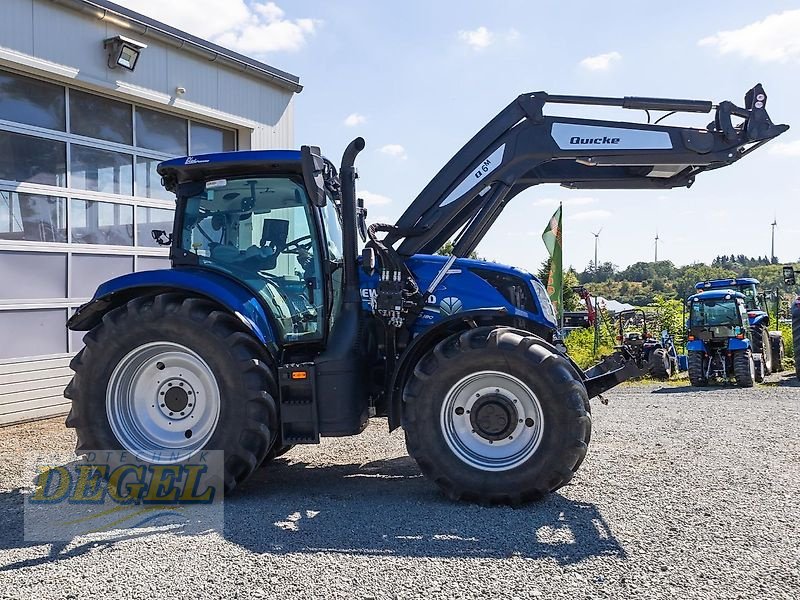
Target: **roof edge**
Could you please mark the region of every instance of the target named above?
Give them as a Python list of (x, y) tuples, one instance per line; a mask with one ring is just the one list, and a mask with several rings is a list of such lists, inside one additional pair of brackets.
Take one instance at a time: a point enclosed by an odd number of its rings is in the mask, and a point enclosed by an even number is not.
[(303, 87), (299, 82), (299, 77), (213, 43), (106, 0), (51, 0), (51, 2), (65, 6), (92, 16), (102, 21), (106, 20), (127, 28), (137, 35), (153, 38), (165, 42), (178, 49), (185, 50), (204, 57), (211, 62), (218, 61), (239, 71), (267, 81), (273, 84), (296, 93), (302, 92)]

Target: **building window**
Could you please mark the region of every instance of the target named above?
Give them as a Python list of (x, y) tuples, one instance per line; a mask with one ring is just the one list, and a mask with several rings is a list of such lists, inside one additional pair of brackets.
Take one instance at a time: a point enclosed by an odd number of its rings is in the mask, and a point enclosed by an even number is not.
[(69, 105), (70, 113), (70, 127), (71, 133), (128, 145), (133, 145), (132, 106), (129, 104), (77, 90), (71, 89)]
[(66, 227), (66, 198), (54, 197), (44, 195), (20, 193), (0, 190), (0, 239), (63, 243), (67, 242)]
[(161, 177), (157, 172), (156, 167), (163, 159), (147, 158), (149, 157), (138, 156), (136, 164), (136, 196), (169, 200), (174, 200), (175, 196), (164, 188), (161, 184)]
[(72, 199), (70, 213), (70, 228), (73, 243), (109, 245), (128, 246), (133, 246), (133, 206), (113, 203), (78, 199)]
[(152, 235), (152, 230), (163, 230), (168, 233), (171, 233), (173, 228), (174, 212), (173, 210), (139, 206), (137, 210), (137, 246), (146, 247), (162, 247), (154, 239)]
[(66, 144), (63, 142), (4, 131), (0, 131), (0, 179), (49, 185), (64, 187), (66, 183)]
[(80, 189), (120, 195), (132, 195), (133, 171), (132, 155), (71, 144), (70, 187)]
[(136, 146), (145, 148), (173, 156), (187, 155), (188, 124), (187, 120), (144, 108), (136, 107)]
[(65, 131), (65, 109), (64, 88), (57, 85), (5, 72), (0, 72), (0, 119), (60, 131)]
[(235, 150), (236, 144), (236, 135), (234, 131), (219, 128), (194, 122), (191, 122), (191, 154), (199, 154), (223, 152)]

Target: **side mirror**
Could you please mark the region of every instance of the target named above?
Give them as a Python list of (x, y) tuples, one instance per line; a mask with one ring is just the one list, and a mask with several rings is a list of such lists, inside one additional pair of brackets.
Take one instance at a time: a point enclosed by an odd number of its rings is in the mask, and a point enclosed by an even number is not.
[(783, 268), (783, 277), (784, 283), (788, 286), (792, 286), (796, 285), (795, 272), (793, 267), (789, 265), (785, 265)]
[(311, 201), (315, 206), (324, 207), (326, 203), (324, 175), (325, 163), (319, 147), (305, 146), (301, 146), (301, 163), (304, 182)]

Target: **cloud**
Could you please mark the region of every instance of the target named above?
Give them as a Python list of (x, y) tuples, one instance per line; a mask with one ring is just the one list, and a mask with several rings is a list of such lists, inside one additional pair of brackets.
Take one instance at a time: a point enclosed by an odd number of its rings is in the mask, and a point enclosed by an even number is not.
[(769, 147), (769, 153), (773, 155), (785, 157), (800, 157), (800, 140), (796, 140), (791, 142), (773, 142)]
[(770, 15), (763, 19), (736, 30), (722, 31), (699, 40), (698, 45), (715, 47), (720, 55), (734, 53), (744, 58), (752, 58), (764, 62), (786, 62), (793, 59), (800, 60), (800, 9)]
[(348, 115), (344, 121), (344, 124), (349, 127), (353, 127), (362, 124), (366, 122), (366, 117), (358, 113), (353, 113)]
[(458, 32), (459, 39), (463, 41), (475, 50), (482, 50), (491, 45), (494, 41), (495, 35), (484, 26), (480, 26), (474, 30), (462, 30)]
[(219, 0), (172, 0), (168, 2), (161, 0), (116, 0), (118, 4), (238, 52), (255, 55), (279, 51), (296, 51), (304, 47), (308, 37), (317, 31), (321, 21), (309, 18), (286, 19), (284, 10), (273, 2), (236, 0), (225, 0), (224, 4)]
[(402, 145), (396, 144), (388, 144), (381, 147), (378, 151), (389, 156), (403, 160), (407, 159), (407, 155), (405, 149)]
[(363, 199), (367, 208), (372, 208), (376, 206), (383, 206), (392, 203), (392, 199), (386, 196), (365, 190), (360, 190), (356, 193), (358, 197)]
[(594, 71), (604, 71), (609, 69), (613, 63), (617, 62), (622, 59), (622, 55), (617, 50), (602, 54), (587, 57), (580, 61), (579, 65), (586, 69)]
[(575, 221), (594, 220), (601, 220), (609, 218), (612, 214), (610, 211), (602, 209), (595, 209), (593, 210), (583, 211), (571, 215), (567, 215), (567, 219)]
[(573, 198), (567, 198), (563, 199), (557, 198), (541, 198), (533, 202), (533, 206), (548, 206), (557, 207), (561, 202), (565, 206), (583, 206), (595, 203), (599, 200), (593, 197), (575, 197)]

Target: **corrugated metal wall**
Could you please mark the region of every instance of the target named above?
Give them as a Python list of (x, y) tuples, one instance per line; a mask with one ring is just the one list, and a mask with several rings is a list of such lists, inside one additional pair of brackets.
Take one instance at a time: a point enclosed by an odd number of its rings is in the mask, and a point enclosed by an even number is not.
[[(236, 124), (240, 129), (241, 148), (293, 148), (293, 112), (291, 108), (293, 93), (246, 74), (150, 39), (134, 72), (117, 69), (108, 69), (102, 40), (117, 35), (132, 35), (128, 31), (109, 21), (102, 21), (47, 0), (2, 0), (2, 17), (0, 21), (0, 48), (8, 51), (0, 53), (0, 64), (24, 64), (30, 70), (38, 70), (68, 81), (81, 82), (87, 87), (135, 98), (139, 102), (170, 108), (187, 116), (200, 115), (227, 125)], [(176, 96), (176, 87), (186, 88), (186, 94)], [(252, 130), (252, 136), (241, 136), (247, 130)]]
[[(3, 0), (0, 21), (0, 67), (113, 97), (238, 130), (240, 149), (290, 148), (294, 146), (293, 92), (150, 38), (134, 72), (107, 68), (103, 40), (117, 35), (136, 37), (112, 22), (100, 20), (49, 0)], [(48, 349), (40, 344), (31, 349), (38, 355), (0, 360), (0, 425), (66, 413), (69, 405), (61, 394), (72, 373), (68, 367), (71, 354), (51, 354), (64, 350)], [(23, 254), (54, 252), (53, 246), (14, 248), (6, 243), (2, 249), (8, 258), (13, 251)], [(73, 334), (68, 345), (73, 352), (80, 347), (79, 337)], [(0, 326), (0, 342), (17, 327)], [(186, 88), (185, 94), (176, 95), (176, 87)], [(5, 182), (5, 187), (13, 191), (15, 183)], [(59, 306), (64, 316), (72, 309)], [(63, 328), (53, 335), (65, 336)], [(5, 310), (6, 318), (15, 311)], [(4, 280), (3, 286), (15, 285)], [(7, 303), (6, 309), (16, 308)]]

